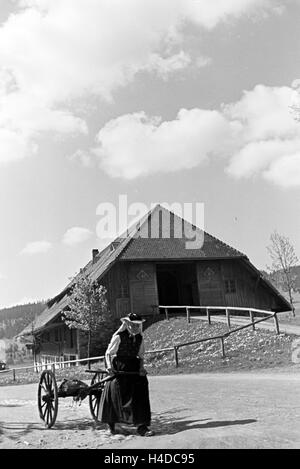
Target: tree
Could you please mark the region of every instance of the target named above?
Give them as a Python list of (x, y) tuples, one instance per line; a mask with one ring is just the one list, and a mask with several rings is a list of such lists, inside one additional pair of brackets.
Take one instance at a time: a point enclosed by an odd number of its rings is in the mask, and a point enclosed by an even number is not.
[(107, 292), (104, 286), (92, 281), (86, 274), (81, 273), (74, 281), (74, 284), (68, 300), (68, 310), (64, 311), (63, 318), (69, 328), (74, 328), (83, 331), (87, 334), (87, 357), (90, 357), (91, 342), (93, 337), (99, 330), (101, 326), (106, 326), (110, 319), (108, 304), (106, 297)]
[(288, 293), (290, 303), (292, 306), (292, 311), (294, 317), (295, 315), (295, 310), (293, 300), (293, 294), (297, 289), (295, 281), (296, 277), (293, 272), (293, 269), (299, 262), (298, 258), (292, 245), (289, 239), (275, 231), (270, 236), (271, 244), (267, 248), (273, 263), (268, 269), (271, 281), (279, 288)]

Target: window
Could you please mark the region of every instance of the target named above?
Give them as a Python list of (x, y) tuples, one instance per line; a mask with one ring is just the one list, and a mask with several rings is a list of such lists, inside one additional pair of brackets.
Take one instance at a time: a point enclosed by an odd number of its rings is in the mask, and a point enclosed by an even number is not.
[(236, 280), (234, 279), (229, 279), (225, 280), (225, 293), (228, 294), (232, 293), (236, 293)]

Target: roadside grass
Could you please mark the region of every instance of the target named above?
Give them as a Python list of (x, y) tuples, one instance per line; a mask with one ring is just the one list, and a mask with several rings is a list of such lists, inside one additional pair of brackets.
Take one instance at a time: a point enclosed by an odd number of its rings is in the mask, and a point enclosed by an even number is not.
[[(291, 349), (292, 343), (297, 337), (292, 335), (280, 334), (267, 330), (247, 328), (232, 334), (224, 340), (226, 357), (222, 359), (220, 340), (211, 340), (207, 342), (183, 347), (178, 350), (179, 366), (175, 367), (174, 352), (164, 352), (145, 355), (145, 367), (150, 375), (160, 375), (186, 373), (251, 371), (269, 369), (275, 370), (282, 368), (296, 371), (300, 371), (300, 367), (291, 361)], [(228, 331), (226, 324), (213, 322), (210, 326), (207, 322), (193, 318), (189, 324), (184, 317), (175, 317), (166, 320), (162, 320), (152, 324), (144, 332), (145, 345), (147, 351), (171, 347), (177, 344), (224, 334)], [(40, 374), (33, 371), (16, 370), (15, 382), (11, 371), (0, 375), (0, 386), (4, 386), (21, 384), (38, 383)], [(58, 383), (64, 379), (78, 379), (90, 382), (93, 374), (86, 372), (87, 365), (54, 370)], [(91, 369), (104, 368), (102, 362), (92, 364)]]

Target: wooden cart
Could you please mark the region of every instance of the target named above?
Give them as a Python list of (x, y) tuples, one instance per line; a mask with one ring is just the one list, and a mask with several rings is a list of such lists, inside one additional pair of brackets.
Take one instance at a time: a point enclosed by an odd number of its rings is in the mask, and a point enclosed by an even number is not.
[[(44, 370), (40, 377), (38, 388), (38, 404), (39, 416), (47, 428), (51, 428), (55, 423), (57, 417), (59, 397), (60, 398), (72, 397), (76, 399), (80, 398), (80, 393), (70, 394), (67, 395), (59, 390), (54, 373), (50, 370)], [(89, 406), (92, 417), (96, 422), (98, 421), (99, 407), (101, 396), (105, 383), (113, 377), (107, 375), (106, 370), (85, 370), (93, 375), (90, 385), (84, 389), (85, 396), (89, 396)]]

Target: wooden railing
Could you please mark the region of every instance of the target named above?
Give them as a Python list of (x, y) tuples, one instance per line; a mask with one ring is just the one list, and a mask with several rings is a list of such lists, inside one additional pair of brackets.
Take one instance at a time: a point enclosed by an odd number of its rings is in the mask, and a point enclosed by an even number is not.
[[(211, 318), (214, 310), (221, 311), (225, 311), (228, 327), (229, 331), (223, 334), (193, 341), (174, 345), (170, 350), (174, 351), (174, 358), (176, 367), (178, 367), (179, 362), (178, 353), (179, 348), (213, 340), (220, 340), (222, 357), (225, 358), (225, 346), (224, 339), (236, 332), (246, 328), (251, 327), (255, 330), (255, 325), (273, 318), (276, 333), (280, 334), (279, 324), (277, 315), (278, 313), (254, 308), (234, 307), (208, 306), (171, 306), (159, 305), (157, 308), (165, 310), (166, 319), (169, 320), (169, 310), (184, 309), (186, 310), (186, 315), (188, 323), (190, 323), (191, 316), (189, 311), (194, 310), (205, 309), (208, 322), (211, 325)], [(249, 312), (251, 322), (231, 330), (230, 313), (232, 311), (242, 311)], [(264, 314), (263, 318), (254, 321), (254, 314)]]
[(211, 318), (214, 314), (212, 313), (215, 311), (224, 311), (226, 316), (228, 328), (231, 329), (231, 324), (230, 320), (232, 311), (238, 312), (240, 311), (244, 312), (248, 312), (253, 329), (255, 329), (254, 320), (254, 315), (272, 315), (274, 318), (274, 320), (276, 331), (279, 335), (279, 325), (277, 315), (278, 313), (266, 310), (259, 309), (253, 308), (237, 307), (221, 306), (188, 306), (182, 305), (171, 306), (159, 305), (157, 309), (164, 309), (166, 319), (169, 319), (169, 316), (172, 310), (180, 310), (185, 309), (187, 321), (190, 322), (191, 315), (191, 311), (196, 310), (205, 310), (207, 319), (209, 324), (211, 324)]
[(92, 361), (104, 360), (105, 356), (97, 356), (99, 357), (94, 357), (81, 359), (77, 359), (65, 361), (60, 361), (62, 362), (55, 361), (47, 363), (36, 363), (30, 366), (10, 368), (0, 371), (0, 375), (5, 374), (13, 373), (13, 381), (17, 380), (16, 379), (16, 371), (22, 371), (33, 370), (37, 373), (43, 370), (47, 369), (51, 369), (55, 374), (55, 369), (59, 368), (65, 368), (61, 365), (64, 365), (73, 363), (76, 365), (83, 362), (88, 362), (88, 367)]

